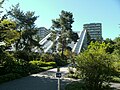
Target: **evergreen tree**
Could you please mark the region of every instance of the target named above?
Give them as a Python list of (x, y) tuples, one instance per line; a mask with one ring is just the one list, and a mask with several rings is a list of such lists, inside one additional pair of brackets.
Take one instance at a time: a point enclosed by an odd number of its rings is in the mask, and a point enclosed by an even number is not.
[(17, 25), (17, 30), (20, 34), (20, 38), (19, 39), (15, 44), (16, 50), (18, 50), (22, 49), (27, 51), (31, 51), (31, 49), (35, 46), (39, 46), (38, 40), (37, 42), (34, 38), (34, 37), (36, 34), (38, 29), (35, 25), (35, 21), (37, 20), (38, 16), (34, 16), (35, 13), (33, 12), (29, 12), (31, 11), (23, 12), (21, 9), (20, 11), (19, 4), (15, 5), (17, 6), (12, 6), (12, 7), (8, 13), (9, 16), (16, 21)]
[(58, 34), (59, 32), (59, 41), (58, 39), (59, 45), (59, 49), (62, 53), (62, 58), (64, 55), (64, 53), (63, 53), (66, 48), (69, 42), (70, 44), (71, 42), (72, 41), (77, 42), (78, 36), (76, 32), (75, 34), (72, 30), (72, 23), (74, 22), (73, 15), (71, 12), (63, 11), (62, 9), (60, 16), (59, 14), (60, 17), (54, 20), (52, 20), (52, 29), (57, 31)]

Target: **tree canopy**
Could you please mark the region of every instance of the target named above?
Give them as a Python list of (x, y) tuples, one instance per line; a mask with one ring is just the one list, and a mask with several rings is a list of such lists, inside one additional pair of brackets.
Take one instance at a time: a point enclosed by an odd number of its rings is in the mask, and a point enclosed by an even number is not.
[(69, 42), (70, 43), (72, 41), (76, 42), (78, 38), (78, 37), (77, 33), (73, 32), (72, 29), (72, 25), (74, 21), (73, 14), (71, 12), (63, 11), (62, 9), (60, 16), (59, 14), (59, 18), (52, 20), (52, 27), (51, 25), (52, 30), (58, 31), (57, 32), (59, 35), (59, 41), (58, 39), (59, 45), (59, 50), (62, 51), (62, 55), (63, 57), (63, 53)]
[(35, 21), (37, 20), (38, 16), (34, 16), (35, 12), (29, 12), (31, 11), (23, 12), (21, 9), (20, 11), (19, 4), (15, 5), (17, 6), (11, 6), (13, 7), (9, 10), (11, 11), (8, 11), (8, 15), (14, 20), (15, 20), (16, 24), (16, 29), (20, 34), (20, 38), (16, 41), (15, 46), (16, 46), (16, 50), (18, 50), (22, 49), (28, 51), (32, 51), (30, 50), (34, 47), (32, 46), (39, 46), (38, 40), (37, 42), (34, 38), (34, 37), (36, 34), (38, 29), (35, 25)]

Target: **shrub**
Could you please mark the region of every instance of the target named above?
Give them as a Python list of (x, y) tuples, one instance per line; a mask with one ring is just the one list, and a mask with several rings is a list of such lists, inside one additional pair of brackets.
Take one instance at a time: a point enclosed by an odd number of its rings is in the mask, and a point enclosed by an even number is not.
[(54, 61), (55, 61), (57, 66), (64, 66), (68, 64), (67, 61), (67, 60), (66, 56), (62, 56), (65, 58), (63, 60), (61, 56), (62, 55), (56, 54), (54, 56)]
[(25, 61), (30, 61), (36, 59), (37, 59), (41, 56), (37, 53), (33, 52), (28, 52), (24, 50), (20, 51), (18, 51), (14, 52), (14, 57), (18, 59), (21, 59)]
[(56, 65), (56, 63), (54, 62), (48, 62), (36, 61), (30, 61), (29, 63), (33, 65), (36, 65), (40, 67), (44, 67), (51, 66), (55, 67)]
[(0, 67), (0, 72), (1, 74), (0, 75), (3, 75), (11, 72), (11, 68), (13, 68), (15, 64), (15, 59), (12, 54), (11, 54), (8, 52), (4, 51), (4, 52), (0, 54), (1, 59), (0, 64), (1, 64)]
[(111, 54), (106, 53), (103, 45), (96, 43), (95, 44), (94, 43), (92, 47), (91, 45), (91, 48), (82, 53), (78, 56), (76, 58), (78, 66), (78, 69), (83, 78), (83, 79), (85, 82), (87, 87), (91, 90), (98, 90), (102, 88), (103, 88), (103, 83), (105, 82), (109, 84), (106, 84), (106, 86), (109, 85), (110, 80), (111, 82), (112, 76), (115, 76), (117, 72), (116, 71), (114, 67), (113, 66), (114, 59), (112, 58)]
[(54, 58), (52, 54), (47, 53), (43, 53), (41, 56), (40, 60), (44, 62), (53, 62), (54, 60)]
[(15, 58), (20, 59), (22, 59), (26, 61), (29, 61), (29, 58), (28, 53), (24, 50), (20, 51), (18, 51), (14, 53)]
[[(19, 65), (15, 65), (14, 68), (12, 68), (11, 72), (13, 73), (17, 73), (21, 75), (22, 76), (27, 76), (28, 75), (30, 70), (29, 69), (30, 66), (26, 65), (28, 64), (21, 65), (17, 64)], [(28, 67), (27, 68), (27, 66), (28, 66)]]
[(5, 74), (5, 70), (3, 66), (0, 65), (0, 76)]
[(81, 77), (79, 75), (75, 73), (76, 74), (68, 74), (67, 77), (70, 78), (79, 79)]
[(118, 77), (113, 77), (111, 81), (112, 82), (120, 83), (120, 78)]
[(40, 72), (44, 70), (39, 67), (39, 66), (31, 64), (30, 64), (29, 68), (28, 66), (29, 74), (39, 73), (37, 72)]
[(6, 82), (12, 80), (16, 79), (21, 77), (21, 75), (16, 73), (11, 73), (4, 75), (0, 76), (0, 83)]
[(90, 90), (88, 89), (87, 89), (84, 82), (83, 81), (81, 82), (73, 82), (67, 85), (66, 84), (65, 90)]

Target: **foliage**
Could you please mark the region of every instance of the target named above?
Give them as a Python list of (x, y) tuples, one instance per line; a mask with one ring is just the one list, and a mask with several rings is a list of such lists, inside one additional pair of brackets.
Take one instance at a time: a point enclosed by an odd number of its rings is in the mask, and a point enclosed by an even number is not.
[(111, 81), (111, 82), (120, 83), (120, 78), (118, 77), (113, 77)]
[(86, 31), (87, 35), (87, 44), (89, 45), (92, 40), (90, 35), (88, 31)]
[(11, 73), (4, 75), (0, 76), (0, 83), (1, 83), (13, 80), (21, 77), (19, 74), (15, 73)]
[(56, 62), (57, 66), (64, 66), (68, 64), (67, 61), (67, 59), (65, 55), (64, 56), (63, 55), (64, 59), (62, 58), (60, 53), (55, 53), (54, 56), (54, 61)]
[(54, 58), (52, 54), (47, 53), (43, 53), (40, 58), (41, 61), (48, 62), (54, 61)]
[(35, 65), (41, 67), (51, 66), (55, 67), (56, 65), (56, 63), (54, 62), (48, 62), (36, 61), (30, 61), (29, 63), (33, 65)]
[(10, 20), (6, 19), (4, 19), (4, 20), (0, 22), (0, 41), (5, 43), (6, 46), (8, 46), (12, 44), (18, 39), (20, 35), (19, 34), (15, 29), (16, 27), (16, 23)]
[(109, 46), (106, 50), (107, 52), (112, 53), (114, 50), (115, 46), (114, 43), (115, 45), (114, 41), (108, 38), (105, 38), (107, 39), (103, 41), (107, 44), (109, 44)]
[(120, 37), (116, 37), (113, 41), (114, 41), (114, 50), (112, 54), (112, 55), (114, 58), (114, 60), (117, 61), (113, 63), (113, 65), (119, 73), (119, 78), (120, 76)]
[(67, 59), (71, 58), (73, 53), (69, 50), (67, 48), (64, 52), (64, 56), (65, 55)]
[(85, 82), (88, 88), (89, 86), (90, 90), (97, 90), (103, 88), (103, 84), (104, 82), (108, 83), (107, 86), (112, 78), (110, 77), (117, 75), (117, 73), (113, 65), (113, 62), (115, 62), (112, 56), (112, 54), (111, 56), (108, 52), (107, 54), (106, 51), (107, 45), (104, 43), (101, 44), (97, 42), (93, 43), (91, 43), (89, 47), (88, 45), (88, 50), (87, 50), (79, 55), (79, 56), (76, 57), (77, 62), (78, 66), (78, 71), (79, 69), (81, 76), (82, 74), (83, 79)]
[[(3, 4), (6, 0), (1, 0), (0, 3), (0, 9), (4, 7), (2, 7)], [(4, 11), (0, 10), (0, 16), (1, 14), (1, 13)]]
[[(0, 69), (1, 72), (0, 71), (0, 75), (1, 73), (3, 74), (1, 75), (0, 76), (0, 83), (6, 82), (12, 80), (22, 77), (26, 76), (30, 74), (37, 73), (42, 71), (42, 69), (37, 66), (32, 65), (26, 62), (20, 60), (13, 63), (15, 64), (12, 65), (8, 64), (10, 65), (6, 64), (5, 64), (3, 68), (1, 68)], [(1, 69), (3, 69), (2, 71)]]
[(88, 89), (87, 89), (84, 82), (75, 82), (75, 81), (71, 83), (67, 85), (66, 84), (65, 90), (90, 90)]
[(57, 51), (56, 48), (57, 40), (56, 42), (57, 32), (55, 31), (51, 31), (51, 36), (48, 40), (54, 41), (53, 42), (52, 49), (51, 47), (52, 52), (56, 52)]
[(15, 44), (16, 50), (25, 50), (30, 52), (31, 50), (34, 46), (38, 46), (38, 47), (40, 46), (38, 41), (37, 41), (33, 38), (36, 34), (38, 30), (37, 26), (36, 28), (35, 25), (35, 21), (37, 20), (38, 16), (34, 16), (35, 13), (33, 12), (27, 11), (25, 14), (21, 9), (20, 11), (19, 4), (16, 4), (18, 5), (12, 7), (10, 10), (9, 12), (8, 10), (8, 15), (16, 21), (17, 26), (16, 30), (17, 29), (18, 32), (19, 30), (20, 37), (16, 42)]
[[(9, 53), (4, 51), (4, 52), (0, 54), (0, 58), (1, 56), (0, 60), (0, 64), (3, 68), (4, 66), (4, 72), (0, 72), (2, 73), (0, 74), (5, 73), (9, 72), (9, 69), (13, 67), (15, 63), (15, 58), (13, 57), (14, 56)], [(5, 69), (6, 69), (6, 70), (5, 71)]]
[(120, 57), (120, 35), (118, 38), (117, 36), (114, 40), (115, 45), (114, 43), (115, 48), (115, 51), (112, 53), (118, 54)]
[[(90, 88), (87, 88), (85, 82), (81, 80), (82, 81), (75, 81), (71, 83), (66, 85), (65, 90), (91, 90)], [(117, 90), (113, 88), (109, 87), (111, 86), (106, 86), (108, 87), (105, 87), (101, 89), (95, 89), (96, 90)], [(93, 88), (92, 90), (95, 90)]]
[(67, 77), (70, 78), (76, 79), (80, 79), (80, 75), (76, 74), (78, 73), (74, 73), (72, 74), (68, 74)]
[[(38, 40), (34, 39), (38, 29), (35, 25), (35, 21), (37, 20), (38, 16), (33, 16), (36, 14), (33, 12), (29, 12), (31, 11), (25, 12), (24, 12), (19, 8), (19, 4), (16, 5), (9, 9), (11, 10), (7, 12), (7, 15), (4, 15), (0, 21), (0, 42), (6, 43), (4, 45), (0, 45), (0, 83), (11, 80), (29, 75), (33, 73), (37, 73), (42, 71), (47, 70), (51, 68), (56, 67), (56, 62), (53, 61), (56, 61), (56, 54), (55, 56), (51, 54), (43, 54), (41, 55), (32, 51), (33, 48), (37, 46), (38, 49), (40, 46), (38, 42)], [(65, 65), (66, 63), (66, 61), (61, 58), (61, 54), (60, 56), (59, 54), (57, 59), (59, 63), (59, 65)], [(15, 47), (15, 51), (8, 51), (10, 50), (9, 46), (10, 47), (14, 45)], [(54, 36), (52, 39), (54, 40), (56, 36), (56, 34), (54, 34)], [(75, 33), (71, 33), (74, 34), (72, 38), (76, 37)], [(69, 54), (66, 54), (66, 55), (64, 59), (66, 59), (66, 56)], [(71, 29), (69, 28), (65, 27), (67, 28), (65, 29)], [(37, 61), (32, 61), (32, 60), (36, 60)], [(8, 19), (9, 18), (11, 19)], [(56, 44), (56, 41), (55, 42)], [(39, 60), (41, 61), (38, 61)]]
[(51, 68), (56, 67), (56, 63), (54, 62), (49, 62), (35, 61), (30, 61), (29, 63), (19, 59), (20, 60), (12, 61), (14, 62), (7, 64), (9, 63), (5, 63), (3, 67), (0, 65), (0, 83), (1, 83), (12, 80), (22, 77), (35, 73), (36, 73), (47, 70)]
[(107, 43), (114, 44), (114, 41), (109, 38), (107, 38), (103, 41), (107, 44)]
[(14, 53), (14, 57), (17, 59), (21, 59), (25, 61), (29, 61), (34, 60), (39, 58), (41, 56), (37, 53), (33, 52), (29, 52), (25, 50), (21, 50), (23, 51), (15, 51)]
[(60, 16), (59, 14), (60, 17), (54, 20), (52, 20), (52, 29), (57, 31), (57, 34), (59, 34), (59, 40), (58, 38), (59, 46), (59, 51), (62, 51), (62, 59), (64, 55), (63, 54), (64, 51), (68, 44), (69, 43), (73, 40), (75, 43), (77, 41), (78, 37), (77, 33), (74, 33), (72, 30), (72, 23), (74, 22), (73, 18), (73, 14), (71, 12), (63, 11), (62, 9)]

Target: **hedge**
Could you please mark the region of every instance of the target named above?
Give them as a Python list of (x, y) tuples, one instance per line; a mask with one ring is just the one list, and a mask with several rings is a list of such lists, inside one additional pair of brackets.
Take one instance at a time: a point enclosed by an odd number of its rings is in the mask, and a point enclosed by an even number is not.
[(33, 65), (38, 65), (36, 66), (44, 67), (51, 66), (56, 67), (56, 63), (54, 62), (48, 62), (36, 61), (30, 61), (29, 63)]
[(0, 83), (1, 83), (13, 80), (19, 78), (23, 77), (19, 74), (15, 73), (10, 73), (5, 75), (0, 76)]

